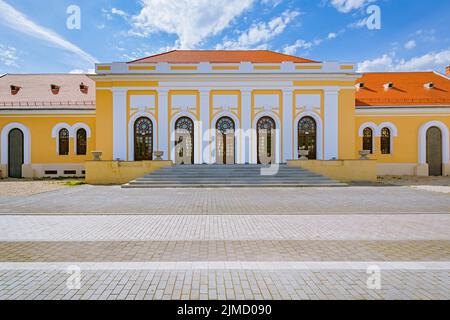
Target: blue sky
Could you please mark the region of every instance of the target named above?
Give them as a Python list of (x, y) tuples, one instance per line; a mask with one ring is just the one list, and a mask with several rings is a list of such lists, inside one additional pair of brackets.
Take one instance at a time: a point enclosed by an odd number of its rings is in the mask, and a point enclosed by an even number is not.
[[(97, 62), (125, 61), (173, 49), (269, 49), (323, 61), (358, 62), (360, 71), (392, 71), (435, 70), (441, 72), (450, 64), (450, 0), (425, 1), (421, 0), (199, 0), (50, 0), (43, 1), (26, 0), (0, 0), (0, 73), (89, 72)], [(381, 30), (369, 30), (365, 22), (368, 17), (367, 7), (377, 5), (381, 11)], [(66, 23), (69, 15), (66, 11), (71, 4), (80, 7), (80, 29), (68, 29)]]

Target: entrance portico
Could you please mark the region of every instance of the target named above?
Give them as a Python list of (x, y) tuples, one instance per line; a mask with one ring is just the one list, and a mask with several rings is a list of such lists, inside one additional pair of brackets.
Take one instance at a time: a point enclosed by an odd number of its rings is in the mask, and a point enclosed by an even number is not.
[[(343, 98), (354, 96), (354, 82), (357, 76), (353, 70), (354, 65), (311, 61), (307, 60), (297, 61), (295, 57), (281, 55), (279, 63), (244, 62), (221, 64), (210, 62), (175, 64), (168, 62), (145, 63), (139, 62), (96, 65), (98, 75), (92, 77), (97, 83), (97, 90), (110, 90), (112, 94), (113, 143), (112, 160), (134, 161), (134, 140), (130, 119), (138, 119), (137, 114), (148, 114), (153, 123), (153, 151), (164, 151), (163, 159), (173, 161), (178, 164), (235, 164), (282, 163), (299, 158), (298, 150), (304, 147), (302, 137), (299, 141), (299, 122), (307, 116), (315, 122), (314, 140), (310, 139), (311, 157), (324, 160), (339, 159), (340, 152), (353, 159), (354, 151), (339, 145), (339, 130), (355, 135), (341, 125), (343, 120), (339, 115)], [(192, 126), (185, 138), (177, 126), (182, 118)], [(226, 134), (218, 123), (232, 127)], [(181, 151), (183, 145), (188, 154)], [(191, 157), (193, 161), (187, 161), (187, 157)], [(261, 128), (270, 124), (270, 128)]]

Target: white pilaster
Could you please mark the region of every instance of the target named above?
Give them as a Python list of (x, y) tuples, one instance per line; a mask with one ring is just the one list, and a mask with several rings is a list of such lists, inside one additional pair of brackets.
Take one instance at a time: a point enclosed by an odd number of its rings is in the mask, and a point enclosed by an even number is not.
[(339, 91), (338, 89), (334, 90), (325, 90), (324, 107), (324, 160), (338, 159), (339, 154), (338, 129), (339, 128), (338, 121), (339, 121), (338, 98)]
[(251, 155), (251, 146), (250, 142), (251, 132), (251, 90), (247, 89), (243, 89), (241, 92), (242, 101), (241, 102), (242, 110), (241, 115), (242, 113), (242, 121), (241, 125), (242, 135), (241, 134), (242, 139), (241, 144), (242, 142), (242, 154), (243, 164), (247, 163), (251, 163), (250, 155)]
[(283, 133), (283, 137), (281, 143), (282, 143), (283, 151), (281, 162), (285, 163), (286, 162), (293, 159), (293, 154), (292, 145), (293, 147), (292, 138), (292, 127), (293, 121), (292, 117), (293, 111), (293, 91), (290, 89), (284, 89), (283, 92), (283, 117), (282, 121)]
[(168, 161), (169, 151), (169, 137), (170, 139), (168, 128), (169, 124), (168, 103), (168, 89), (158, 89), (158, 151), (164, 151), (163, 159)]
[(199, 130), (201, 134), (201, 142), (199, 145), (201, 149), (200, 157), (199, 162), (202, 163), (212, 164), (211, 154), (210, 127), (210, 90), (202, 89), (200, 92), (200, 126)]
[(113, 160), (127, 160), (127, 111), (126, 98), (127, 90), (122, 88), (112, 88), (113, 96)]

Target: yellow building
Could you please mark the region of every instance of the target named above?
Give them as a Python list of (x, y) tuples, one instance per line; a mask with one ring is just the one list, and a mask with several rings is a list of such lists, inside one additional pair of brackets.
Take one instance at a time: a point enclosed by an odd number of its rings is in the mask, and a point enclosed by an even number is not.
[(79, 176), (84, 174), (84, 162), (91, 159), (90, 151), (102, 151), (102, 160), (138, 161), (159, 159), (155, 153), (160, 150), (163, 159), (179, 164), (235, 164), (280, 163), (303, 157), (320, 160), (359, 159), (361, 150), (369, 150), (371, 158), (377, 160), (378, 174), (449, 175), (450, 79), (438, 73), (389, 73), (357, 74), (352, 63), (320, 62), (268, 51), (172, 51), (126, 63), (104, 63), (96, 65), (96, 74), (88, 77), (83, 75), (5, 75), (0, 80), (1, 173), (3, 177)]

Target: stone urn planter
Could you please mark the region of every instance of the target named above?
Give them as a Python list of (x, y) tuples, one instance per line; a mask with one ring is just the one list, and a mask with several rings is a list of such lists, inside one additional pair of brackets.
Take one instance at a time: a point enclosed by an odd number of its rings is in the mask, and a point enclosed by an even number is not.
[(102, 151), (92, 151), (91, 153), (93, 157), (93, 161), (101, 161)]
[(298, 151), (298, 153), (300, 157), (299, 159), (302, 160), (308, 160), (309, 152), (309, 150), (306, 150), (302, 149)]
[(155, 159), (153, 159), (157, 161), (161, 161), (163, 160), (162, 156), (163, 158), (164, 152), (162, 151), (155, 151), (154, 154)]
[(360, 159), (361, 160), (369, 160), (368, 156), (370, 155), (370, 150), (361, 150), (359, 151)]

